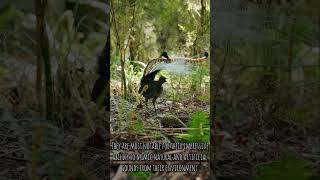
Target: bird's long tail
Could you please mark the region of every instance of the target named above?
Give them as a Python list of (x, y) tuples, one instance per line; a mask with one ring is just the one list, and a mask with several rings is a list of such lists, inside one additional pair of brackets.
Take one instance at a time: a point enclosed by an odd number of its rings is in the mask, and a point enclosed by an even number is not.
[(149, 62), (145, 70), (144, 75), (150, 74), (151, 73), (157, 70), (165, 70), (172, 73), (177, 74), (187, 74), (189, 71), (189, 65), (191, 64), (200, 63), (206, 61), (208, 58), (208, 54), (209, 53), (205, 52), (203, 57), (197, 58), (189, 58), (183, 57), (167, 58), (169, 59), (164, 58), (160, 58), (152, 60)]

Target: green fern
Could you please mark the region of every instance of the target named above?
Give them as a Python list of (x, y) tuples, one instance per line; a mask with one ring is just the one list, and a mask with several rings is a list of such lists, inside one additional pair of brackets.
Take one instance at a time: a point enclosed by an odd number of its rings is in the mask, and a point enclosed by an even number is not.
[(177, 136), (179, 137), (177, 138), (185, 142), (198, 142), (209, 143), (210, 139), (210, 133), (209, 129), (210, 127), (209, 120), (209, 116), (206, 112), (200, 111), (196, 112), (191, 116), (191, 120), (188, 124), (187, 122), (187, 127), (191, 128), (195, 128), (188, 131), (188, 133), (189, 134)]
[(144, 131), (144, 126), (141, 120), (137, 120), (139, 121), (133, 123), (129, 128), (131, 129), (134, 134), (138, 134)]
[(147, 172), (132, 172), (128, 174), (129, 177), (133, 177), (138, 180), (147, 180), (155, 173)]
[(203, 85), (205, 76), (208, 76), (209, 72), (208, 68), (207, 66), (203, 66), (197, 65), (199, 66), (195, 66), (192, 68), (193, 70), (192, 74), (190, 76), (191, 82), (191, 86), (190, 88), (196, 92), (202, 93), (201, 92), (201, 88)]

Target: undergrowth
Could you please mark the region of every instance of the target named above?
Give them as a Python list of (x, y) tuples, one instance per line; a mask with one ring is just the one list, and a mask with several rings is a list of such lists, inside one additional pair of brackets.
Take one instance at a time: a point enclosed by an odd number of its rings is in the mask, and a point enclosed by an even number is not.
[(191, 119), (187, 124), (187, 127), (190, 128), (190, 129), (187, 134), (182, 134), (177, 137), (177, 138), (183, 142), (191, 142), (193, 143), (198, 142), (209, 143), (210, 139), (210, 134), (209, 127), (210, 129), (209, 117), (208, 113), (201, 111), (199, 111), (192, 114)]

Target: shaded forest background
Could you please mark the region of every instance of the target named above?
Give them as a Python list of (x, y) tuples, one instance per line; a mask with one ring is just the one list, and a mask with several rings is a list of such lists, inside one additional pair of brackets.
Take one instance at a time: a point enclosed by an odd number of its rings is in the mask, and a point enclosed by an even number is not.
[[(162, 52), (166, 51), (170, 57), (198, 57), (202, 55), (204, 51), (209, 51), (210, 32), (209, 5), (209, 0), (203, 0), (199, 1), (195, 0), (156, 1), (152, 0), (148, 1), (133, 1), (111, 1), (111, 76), (112, 80), (120, 81), (121, 91), (117, 94), (122, 94), (124, 97), (133, 96), (136, 91), (144, 68), (149, 61), (159, 57)], [(177, 82), (177, 78), (183, 76), (174, 76), (172, 80), (176, 86)], [(110, 82), (112, 87), (118, 83)], [(209, 89), (205, 87), (199, 91)], [(188, 77), (183, 80), (187, 83)], [(176, 96), (180, 95), (182, 92), (181, 90)], [(207, 73), (203, 75), (208, 75), (208, 65), (207, 68)], [(169, 75), (169, 80), (172, 78)]]
[(91, 101), (91, 91), (97, 76), (97, 60), (107, 41), (109, 4), (105, 1), (50, 0), (46, 1), (37, 0), (33, 1), (0, 1), (0, 112), (0, 131), (1, 141), (0, 156), (1, 160), (0, 167), (0, 179), (104, 179), (108, 170), (105, 144), (107, 137), (107, 124), (109, 120), (107, 112)]
[(211, 167), (215, 167), (216, 177), (234, 179), (319, 179), (319, 157), (320, 149), (319, 124), (320, 66), (320, 22), (319, 1), (250, 1), (217, 1), (212, 8), (212, 16), (216, 18), (211, 27), (213, 31), (213, 47), (212, 52), (214, 59), (211, 63), (211, 75), (214, 79), (212, 86), (214, 95), (213, 106), (215, 118), (213, 142), (215, 146), (214, 161)]

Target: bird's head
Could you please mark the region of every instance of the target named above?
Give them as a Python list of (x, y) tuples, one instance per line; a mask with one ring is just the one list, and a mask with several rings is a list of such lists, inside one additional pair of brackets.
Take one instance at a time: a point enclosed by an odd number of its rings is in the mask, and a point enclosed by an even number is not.
[(162, 83), (167, 82), (165, 77), (163, 76), (162, 75), (159, 79), (159, 83), (160, 81)]
[(165, 57), (165, 58), (169, 59), (168, 55), (166, 51), (165, 51), (161, 53), (161, 57)]
[(204, 55), (207, 59), (209, 55), (208, 52), (204, 52)]

